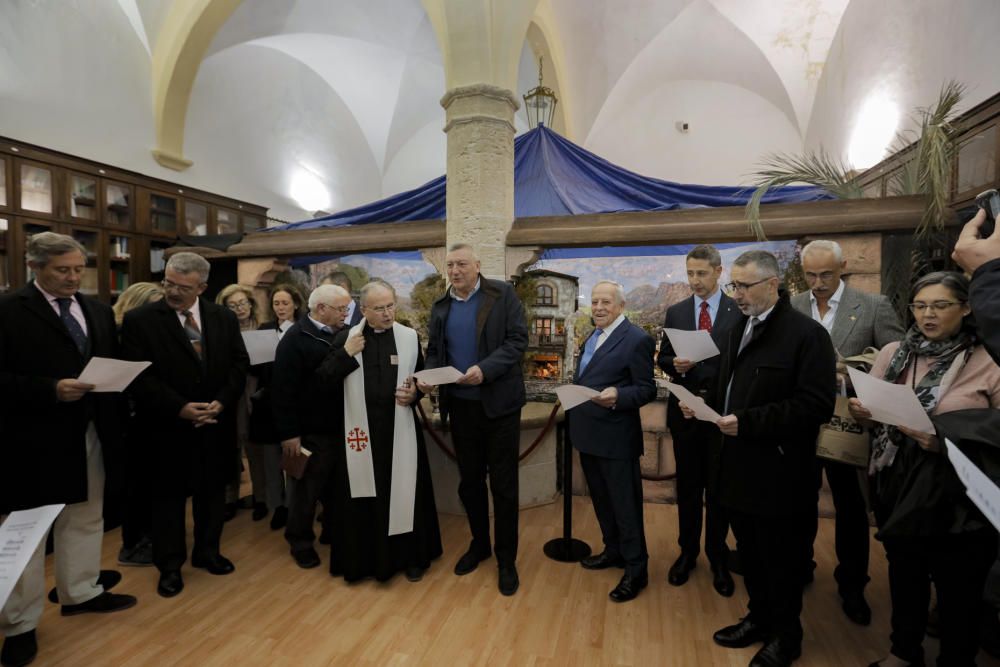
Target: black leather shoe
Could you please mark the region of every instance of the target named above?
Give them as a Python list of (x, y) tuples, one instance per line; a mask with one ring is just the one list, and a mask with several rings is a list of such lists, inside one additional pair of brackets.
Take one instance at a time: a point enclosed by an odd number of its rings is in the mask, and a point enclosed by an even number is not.
[(735, 588), (734, 581), (725, 565), (712, 567), (713, 581), (713, 586), (718, 594), (724, 597), (730, 597), (734, 594)]
[(193, 567), (205, 569), (211, 574), (216, 575), (226, 575), (233, 572), (235, 568), (234, 564), (222, 555), (216, 554), (216, 555), (205, 557), (192, 557), (191, 563)]
[(643, 588), (648, 585), (648, 575), (643, 575), (636, 578), (626, 574), (622, 578), (617, 586), (609, 594), (610, 599), (615, 602), (626, 602), (635, 599)]
[(300, 568), (309, 569), (319, 566), (321, 564), (321, 560), (318, 554), (314, 548), (311, 547), (299, 550), (292, 550), (291, 554), (296, 563)]
[(287, 525), (288, 509), (284, 506), (280, 506), (275, 509), (270, 522), (270, 526), (271, 530), (278, 530), (283, 528)]
[(405, 570), (405, 576), (408, 581), (416, 583), (422, 580), (425, 572), (425, 568), (418, 566), (408, 566)]
[(868, 626), (871, 622), (871, 610), (864, 597), (863, 591), (851, 591), (842, 594), (842, 608), (846, 616), (853, 622), (862, 626)]
[(176, 596), (183, 590), (184, 586), (183, 580), (179, 571), (167, 571), (161, 572), (157, 588), (157, 593), (163, 597), (168, 598)]
[(267, 516), (268, 512), (267, 507), (264, 503), (255, 503), (253, 507), (252, 514), (252, 521), (259, 521), (263, 519)]
[(622, 568), (625, 564), (622, 556), (613, 556), (604, 551), (597, 555), (586, 557), (581, 560), (581, 565), (584, 569), (593, 570), (600, 570), (615, 567)]
[(795, 660), (801, 656), (801, 643), (783, 639), (777, 638), (766, 643), (754, 656), (749, 663), (749, 667), (789, 667)]
[(676, 586), (680, 586), (687, 582), (690, 573), (696, 566), (696, 557), (682, 552), (669, 570), (667, 579), (670, 584)]
[(479, 563), (487, 559), (491, 556), (491, 551), (486, 551), (485, 553), (479, 552), (472, 545), (456, 564), (454, 569), (454, 573), (460, 576), (468, 574), (476, 569)]
[(8, 636), (4, 640), (2, 651), (0, 651), (0, 663), (5, 667), (23, 667), (33, 662), (37, 654), (37, 643), (35, 630), (31, 630), (24, 633)]
[[(100, 585), (107, 591), (111, 589), (121, 581), (122, 577), (120, 572), (113, 570), (101, 570), (96, 583)], [(57, 588), (52, 588), (48, 594), (48, 600), (53, 603), (58, 603), (59, 601)]]
[(506, 596), (511, 596), (515, 594), (519, 587), (519, 577), (515, 565), (499, 566), (498, 575), (498, 588), (501, 593)]
[(745, 617), (737, 624), (725, 627), (714, 633), (713, 638), (716, 644), (729, 648), (744, 648), (768, 639), (769, 633), (765, 628), (752, 621), (749, 617)]
[(107, 592), (104, 592), (99, 595), (83, 603), (72, 605), (61, 605), (61, 615), (66, 616), (71, 616), (86, 613), (110, 613), (120, 611), (135, 606), (137, 601), (135, 597), (130, 595), (120, 595)]

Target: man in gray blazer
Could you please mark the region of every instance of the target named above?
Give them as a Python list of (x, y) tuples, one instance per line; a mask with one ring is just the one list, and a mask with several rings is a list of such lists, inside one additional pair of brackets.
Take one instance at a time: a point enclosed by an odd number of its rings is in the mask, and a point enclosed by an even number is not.
[[(794, 295), (791, 300), (793, 307), (822, 324), (830, 334), (835, 349), (842, 358), (861, 354), (868, 347), (880, 348), (903, 337), (904, 331), (887, 298), (858, 291), (847, 286), (841, 278), (846, 266), (841, 247), (834, 241), (818, 240), (806, 245), (801, 254), (801, 261), (810, 292)], [(857, 468), (851, 465), (820, 458), (817, 473), (817, 484), (821, 483), (822, 470), (825, 469), (835, 508), (835, 545), (838, 562), (834, 575), (842, 598), (842, 608), (850, 620), (861, 625), (869, 625), (871, 618), (871, 611), (864, 597), (864, 586), (868, 582), (869, 542), (869, 524)], [(846, 383), (846, 370), (838, 359), (838, 374), (843, 374)]]

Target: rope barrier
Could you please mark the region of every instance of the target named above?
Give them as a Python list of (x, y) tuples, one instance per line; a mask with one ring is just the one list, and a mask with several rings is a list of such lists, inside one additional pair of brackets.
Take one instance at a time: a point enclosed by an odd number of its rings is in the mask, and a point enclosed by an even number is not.
[[(419, 401), (417, 404), (417, 410), (424, 429), (430, 436), (441, 450), (453, 461), (457, 460), (455, 453), (431, 426), (431, 421), (426, 415), (422, 405)], [(558, 410), (560, 404), (558, 402), (554, 404), (546, 423), (541, 432), (526, 450), (519, 455), (518, 460), (520, 462), (527, 458), (542, 442), (551, 430), (556, 421)]]

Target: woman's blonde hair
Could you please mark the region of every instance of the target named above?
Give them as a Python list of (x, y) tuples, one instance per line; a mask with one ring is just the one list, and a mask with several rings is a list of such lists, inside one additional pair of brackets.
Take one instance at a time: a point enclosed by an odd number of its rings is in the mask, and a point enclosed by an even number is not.
[(255, 330), (259, 324), (258, 311), (252, 288), (239, 284), (230, 284), (221, 290), (217, 295), (215, 301), (216, 304), (226, 306), (226, 301), (235, 294), (240, 293), (245, 295), (250, 305), (250, 322)]
[(132, 309), (146, 304), (153, 300), (155, 296), (163, 297), (164, 291), (160, 284), (151, 282), (136, 282), (129, 286), (118, 298), (113, 307), (116, 324), (120, 327), (125, 314)]

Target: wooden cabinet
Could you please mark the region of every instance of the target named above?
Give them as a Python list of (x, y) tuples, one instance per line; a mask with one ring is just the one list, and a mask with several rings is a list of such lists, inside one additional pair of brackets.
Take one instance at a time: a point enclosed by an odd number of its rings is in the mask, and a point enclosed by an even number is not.
[(27, 240), (35, 233), (50, 231), (71, 235), (87, 248), (87, 266), (81, 291), (112, 303), (132, 282), (162, 279), (165, 262), (164, 251), (176, 242), (178, 235), (235, 234), (264, 227), (267, 214), (266, 208), (168, 182), (0, 137), (0, 294), (21, 287), (33, 278), (24, 258)]

